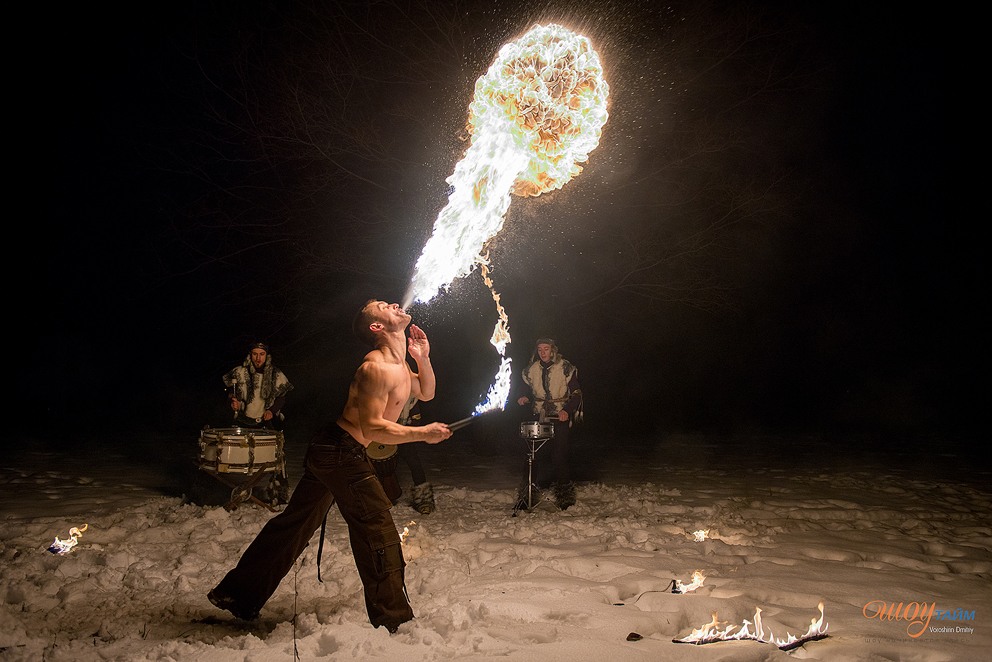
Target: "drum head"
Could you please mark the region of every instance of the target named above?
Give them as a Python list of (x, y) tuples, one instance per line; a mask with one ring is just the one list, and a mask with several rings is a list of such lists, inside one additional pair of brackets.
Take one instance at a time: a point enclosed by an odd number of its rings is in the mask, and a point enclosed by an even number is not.
[(369, 458), (373, 460), (379, 461), (390, 458), (398, 451), (398, 447), (395, 445), (387, 445), (372, 441), (366, 449), (366, 453)]

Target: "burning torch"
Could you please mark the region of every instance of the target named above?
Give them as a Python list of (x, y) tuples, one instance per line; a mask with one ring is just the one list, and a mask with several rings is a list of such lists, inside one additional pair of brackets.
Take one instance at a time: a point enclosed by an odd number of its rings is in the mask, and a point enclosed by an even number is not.
[(456, 431), (467, 426), (476, 417), (474, 415), (469, 416), (454, 422), (448, 425), (448, 428), (452, 431)]

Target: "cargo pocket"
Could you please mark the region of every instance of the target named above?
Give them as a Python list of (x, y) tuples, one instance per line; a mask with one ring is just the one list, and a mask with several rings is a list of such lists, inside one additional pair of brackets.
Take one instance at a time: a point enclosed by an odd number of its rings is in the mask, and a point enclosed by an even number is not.
[(349, 486), (352, 493), (353, 500), (360, 515), (363, 519), (390, 509), (392, 504), (386, 495), (381, 484), (374, 475), (368, 475)]
[(375, 561), (376, 572), (379, 577), (383, 577), (390, 573), (403, 570), (406, 564), (402, 553), (401, 544), (398, 540), (394, 542), (386, 542), (379, 540), (370, 540)]

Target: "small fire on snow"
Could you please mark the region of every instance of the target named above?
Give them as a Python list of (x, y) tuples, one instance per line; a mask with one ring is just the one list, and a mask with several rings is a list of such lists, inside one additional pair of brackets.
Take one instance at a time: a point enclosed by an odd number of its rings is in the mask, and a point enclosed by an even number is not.
[(824, 606), (822, 602), (817, 605), (820, 613), (819, 618), (811, 619), (811, 623), (806, 633), (798, 637), (788, 633), (784, 639), (776, 638), (771, 631), (765, 632), (761, 622), (761, 607), (756, 608), (753, 623), (745, 619), (743, 627), (735, 633), (736, 625), (729, 625), (721, 629), (717, 616), (717, 612), (713, 612), (711, 621), (699, 628), (695, 629), (686, 637), (679, 639), (673, 639), (673, 643), (690, 643), (699, 645), (721, 641), (746, 640), (758, 641), (764, 643), (773, 643), (782, 650), (792, 650), (808, 642), (825, 638), (828, 625), (824, 623)]
[(697, 569), (692, 575), (692, 579), (689, 584), (684, 584), (679, 580), (674, 580), (673, 593), (684, 594), (693, 591), (701, 586), (705, 580), (705, 576), (703, 572)]
[(410, 527), (416, 525), (416, 522), (411, 520), (406, 526), (404, 526), (403, 530), (400, 535), (401, 544), (405, 541), (410, 532)]
[(69, 529), (69, 538), (65, 540), (56, 537), (53, 543), (49, 546), (48, 551), (54, 554), (62, 555), (68, 552), (77, 545), (78, 539), (88, 529), (88, 524), (84, 523), (81, 527), (73, 527)]

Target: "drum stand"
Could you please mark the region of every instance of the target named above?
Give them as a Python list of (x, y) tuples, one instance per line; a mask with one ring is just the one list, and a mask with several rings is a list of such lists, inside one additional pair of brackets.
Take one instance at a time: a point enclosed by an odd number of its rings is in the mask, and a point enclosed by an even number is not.
[(218, 474), (213, 476), (232, 489), (230, 500), (223, 507), (228, 511), (236, 510), (239, 504), (248, 501), (264, 507), (272, 512), (279, 512), (272, 505), (261, 500), (253, 492), (255, 487), (260, 485), (263, 478), (273, 479), (275, 473), (259, 470), (251, 474), (247, 474), (247, 480), (240, 483), (233, 482)]
[[(250, 502), (267, 509), (271, 512), (279, 512), (276, 508), (254, 495), (254, 489), (261, 486), (264, 478), (271, 480), (277, 475), (273, 472), (260, 470), (246, 474), (223, 474), (205, 470), (200, 466), (199, 476), (209, 476), (231, 490), (226, 502), (222, 504), (226, 511), (235, 511), (239, 505), (246, 502)], [(194, 483), (194, 493), (200, 493), (206, 488)], [(195, 498), (194, 503), (200, 503)]]
[(520, 508), (520, 500), (515, 506), (512, 515), (515, 516), (519, 510), (525, 510), (529, 512), (533, 510), (535, 506), (539, 504), (543, 497), (535, 501), (535, 492), (539, 492), (539, 488), (533, 481), (533, 464), (537, 451), (541, 449), (552, 437), (542, 437), (538, 438), (524, 437), (528, 443), (528, 482), (526, 492), (526, 508)]

